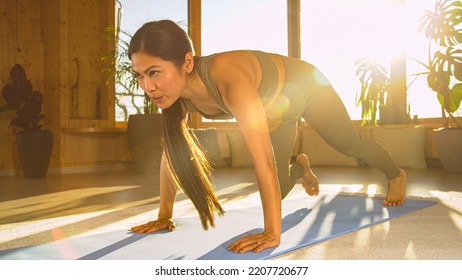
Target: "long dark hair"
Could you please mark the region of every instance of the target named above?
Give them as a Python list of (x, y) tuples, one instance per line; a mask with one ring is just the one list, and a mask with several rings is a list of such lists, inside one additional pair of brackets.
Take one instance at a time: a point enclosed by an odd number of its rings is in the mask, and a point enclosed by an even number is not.
[[(211, 167), (196, 137), (187, 124), (186, 114), (183, 110), (180, 98), (171, 107), (162, 110), (163, 120), (163, 131), (162, 144), (174, 179), (185, 194), (190, 198), (198, 212), (204, 229), (207, 229), (209, 224), (214, 227), (214, 213), (223, 214), (224, 212), (215, 194)], [(147, 22), (132, 37), (128, 51), (129, 59), (133, 53), (142, 52), (172, 62), (179, 67), (183, 65), (186, 53), (193, 52), (192, 44), (186, 32), (175, 23), (169, 20)]]

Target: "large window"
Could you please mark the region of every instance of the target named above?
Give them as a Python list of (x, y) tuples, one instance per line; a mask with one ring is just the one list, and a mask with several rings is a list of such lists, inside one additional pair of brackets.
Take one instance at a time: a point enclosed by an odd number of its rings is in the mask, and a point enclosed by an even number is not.
[[(260, 50), (287, 55), (288, 51), (287, 18), (287, 0), (282, 0), (202, 0), (202, 55), (207, 55), (220, 52), (235, 50)], [(202, 122), (213, 122), (213, 120), (202, 118)], [(232, 118), (229, 122), (234, 122)]]
[[(328, 78), (342, 99), (352, 119), (360, 119), (361, 108), (356, 105), (356, 98), (361, 85), (356, 74), (355, 60), (366, 57), (376, 60), (389, 67), (393, 59), (404, 54), (406, 58), (406, 70), (408, 87), (407, 95), (410, 116), (416, 115), (420, 118), (440, 117), (440, 108), (435, 100), (436, 96), (428, 87), (424, 75), (414, 81), (414, 74), (425, 70), (415, 60), (426, 61), (428, 53), (428, 40), (417, 31), (417, 23), (424, 10), (433, 8), (434, 0), (300, 0), (301, 58), (316, 65)], [(201, 0), (201, 55), (208, 55), (219, 52), (241, 49), (255, 49), (287, 55), (288, 47), (287, 0)], [(120, 0), (123, 9), (121, 29), (131, 34), (145, 22), (157, 19), (171, 19), (177, 22), (186, 30), (188, 25), (188, 4), (194, 5), (197, 1), (179, 0)], [(131, 106), (132, 99), (122, 97), (117, 99), (126, 105), (130, 114), (136, 111)], [(124, 113), (117, 107), (117, 121), (123, 120)], [(139, 97), (134, 99), (138, 106), (142, 106), (143, 98)], [(211, 121), (203, 118), (204, 122)]]
[(406, 64), (408, 79), (408, 84), (413, 83), (408, 89), (408, 102), (410, 105), (411, 116), (417, 115), (420, 118), (426, 118), (441, 117), (441, 108), (436, 100), (436, 93), (429, 89), (425, 75), (420, 76), (415, 80), (415, 74), (426, 71), (424, 67), (414, 60), (418, 60), (427, 63), (428, 61), (428, 54), (429, 40), (422, 34), (418, 33), (417, 28), (419, 19), (423, 14), (423, 10), (434, 10), (434, 5), (436, 0), (405, 0), (406, 30), (406, 46), (407, 64)]
[(287, 0), (202, 0), (202, 55), (212, 54), (218, 52), (243, 49), (255, 49), (287, 55)]
[(414, 81), (414, 74), (425, 70), (411, 59), (426, 61), (428, 53), (428, 40), (416, 30), (418, 19), (422, 14), (423, 10), (432, 8), (435, 0), (407, 0), (403, 1), (395, 0), (328, 0), (324, 1), (312, 0), (301, 0), (301, 50), (302, 58), (314, 64), (327, 76), (342, 99), (352, 119), (360, 119), (361, 109), (356, 106), (356, 96), (361, 87), (356, 73), (355, 60), (359, 58), (369, 58), (380, 62), (389, 69), (390, 64), (395, 57), (403, 54), (408, 58), (406, 68), (408, 86), (407, 97), (411, 116), (417, 115), (419, 117), (440, 117), (440, 109), (435, 101), (436, 95), (429, 90), (424, 75)]
[(396, 20), (396, 7), (388, 0), (372, 0), (367, 1), (361, 0), (331, 0), (327, 1), (309, 0), (302, 0), (301, 5), (301, 54), (303, 59), (315, 65), (327, 76), (346, 106), (351, 118), (360, 120), (361, 108), (356, 107), (356, 99), (357, 93), (360, 89), (360, 83), (356, 74), (355, 59), (366, 58), (376, 60), (389, 68), (391, 60), (399, 51), (399, 35), (395, 24)]
[[(116, 2), (116, 9), (121, 15), (119, 24), (122, 31), (132, 35), (146, 22), (155, 20), (168, 19), (175, 21), (186, 30), (188, 25), (188, 0), (171, 0), (167, 1), (163, 0), (120, 0)], [(116, 85), (116, 121), (127, 121), (128, 115), (142, 112), (144, 105), (144, 93), (140, 90), (135, 96), (132, 94), (126, 94), (126, 90), (120, 85)], [(129, 37), (121, 33), (121, 40), (129, 41)]]

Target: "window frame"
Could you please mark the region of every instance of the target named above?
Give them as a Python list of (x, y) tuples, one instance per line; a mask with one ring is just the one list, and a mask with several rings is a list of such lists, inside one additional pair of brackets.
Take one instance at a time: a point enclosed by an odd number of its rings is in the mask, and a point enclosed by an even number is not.
[[(289, 56), (296, 58), (300, 58), (301, 54), (300, 21), (300, 0), (287, 0), (288, 36), (288, 46)], [(202, 27), (201, 20), (202, 4), (202, 0), (188, 0), (188, 24), (189, 35), (195, 48), (196, 55), (200, 56), (202, 47), (201, 33)], [(402, 74), (406, 67), (406, 57), (401, 57), (392, 62), (391, 71), (392, 81), (399, 89), (399, 98), (402, 100), (403, 104), (407, 104), (406, 83), (406, 75)], [(201, 128), (206, 127), (215, 127), (221, 129), (236, 129), (238, 125), (234, 122), (219, 121), (207, 122), (202, 121), (202, 116), (198, 113), (192, 113), (190, 117), (189, 123), (191, 127)], [(419, 124), (441, 122), (441, 117), (433, 118), (419, 118)], [(127, 121), (122, 122), (116, 122), (116, 127), (127, 127)], [(362, 120), (353, 120), (354, 125), (360, 124)]]

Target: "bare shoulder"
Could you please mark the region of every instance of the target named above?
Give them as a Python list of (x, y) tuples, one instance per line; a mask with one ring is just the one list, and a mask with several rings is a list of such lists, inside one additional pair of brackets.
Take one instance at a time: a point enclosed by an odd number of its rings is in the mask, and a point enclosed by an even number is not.
[(238, 51), (232, 51), (220, 53), (215, 54), (211, 62), (211, 67), (215, 78), (217, 82), (237, 82), (236, 79), (245, 79), (255, 84), (258, 84), (261, 76), (261, 70), (257, 57), (250, 51), (240, 50)]
[(230, 51), (218, 53), (214, 54), (213, 59), (213, 63), (217, 63), (219, 64), (224, 63), (241, 62), (245, 62), (251, 60), (256, 59), (254, 54), (250, 51), (244, 50), (238, 50), (234, 51)]

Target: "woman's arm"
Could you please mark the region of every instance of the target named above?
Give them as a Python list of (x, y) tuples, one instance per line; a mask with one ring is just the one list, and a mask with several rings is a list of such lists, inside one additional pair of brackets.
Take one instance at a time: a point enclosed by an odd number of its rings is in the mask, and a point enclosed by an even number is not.
[[(235, 252), (243, 253), (251, 250), (257, 252), (259, 252), (267, 248), (279, 245), (280, 241), (282, 219), (281, 214), (281, 195), (277, 175), (277, 171), (271, 143), (269, 133), (259, 130), (248, 123), (255, 121), (264, 116), (264, 110), (256, 104), (242, 106), (246, 109), (247, 113), (234, 111), (234, 114), (253, 160), (263, 209), (265, 230), (263, 234), (257, 234), (246, 237), (232, 244), (229, 249)], [(263, 123), (258, 127), (264, 128)]]
[[(256, 67), (247, 56), (252, 54), (242, 53), (243, 57), (218, 57), (213, 64), (216, 82), (226, 104), (236, 119), (247, 146), (253, 159), (263, 208), (265, 229), (263, 233), (247, 236), (237, 241), (228, 248), (233, 251), (242, 253), (249, 251), (259, 252), (267, 248), (279, 245), (281, 232), (281, 198), (274, 155), (266, 117), (265, 109), (258, 94), (258, 77), (262, 73), (254, 73), (261, 68)], [(241, 63), (238, 61), (246, 61)]]
[(149, 233), (161, 230), (167, 229), (172, 232), (175, 228), (175, 224), (172, 219), (173, 215), (173, 208), (176, 196), (177, 190), (177, 185), (171, 174), (166, 158), (164, 153), (162, 156), (160, 170), (160, 205), (159, 209), (158, 218), (156, 221), (150, 221), (147, 223), (137, 226), (133, 227), (132, 230), (137, 233)]

